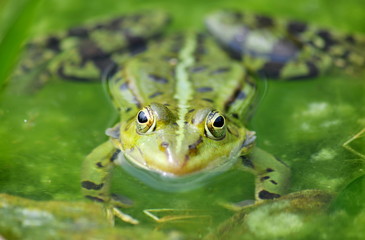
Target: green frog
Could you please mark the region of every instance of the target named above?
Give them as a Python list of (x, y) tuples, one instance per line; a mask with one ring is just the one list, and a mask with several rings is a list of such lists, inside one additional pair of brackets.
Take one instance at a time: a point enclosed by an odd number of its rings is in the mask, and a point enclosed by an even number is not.
[(281, 79), (298, 79), (315, 77), (331, 66), (347, 67), (364, 65), (364, 60), (354, 43), (362, 45), (361, 38), (351, 35), (337, 34), (298, 22), (278, 20), (263, 16), (226, 10), (210, 13), (205, 22), (209, 33), (181, 33), (162, 37), (163, 30), (170, 20), (164, 12), (155, 11), (125, 16), (102, 23), (87, 25), (38, 40), (29, 45), (29, 57), (21, 65), (21, 72), (47, 62), (47, 69), (41, 72), (38, 79), (45, 79), (53, 73), (64, 79), (79, 81), (94, 81), (101, 77), (107, 80), (110, 96), (120, 115), (120, 121), (111, 128), (105, 130), (110, 139), (99, 146), (88, 155), (84, 163), (81, 186), (85, 197), (106, 204), (111, 219), (114, 214), (133, 225), (139, 222), (116, 208), (127, 204), (114, 198), (110, 191), (110, 174), (113, 167), (119, 165), (130, 173), (153, 187), (164, 190), (186, 190), (201, 186), (212, 177), (233, 167), (252, 172), (256, 177), (255, 197), (257, 202), (275, 199), (287, 193), (290, 171), (287, 165), (268, 153), (255, 147), (255, 132), (246, 128), (247, 119), (250, 114), (257, 90), (256, 79), (260, 76)]

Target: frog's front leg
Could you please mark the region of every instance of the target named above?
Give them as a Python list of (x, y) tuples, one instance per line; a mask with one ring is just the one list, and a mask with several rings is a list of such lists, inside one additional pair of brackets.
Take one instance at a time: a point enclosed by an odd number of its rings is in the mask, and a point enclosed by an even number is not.
[(120, 150), (116, 149), (114, 145), (111, 140), (109, 140), (99, 146), (90, 153), (86, 158), (83, 165), (83, 171), (81, 184), (83, 193), (86, 198), (99, 202), (104, 203), (106, 208), (106, 213), (109, 220), (113, 225), (114, 221), (114, 216), (118, 217), (122, 220), (129, 223), (134, 224), (138, 224), (138, 220), (137, 220), (126, 214), (117, 209), (116, 207), (127, 207), (131, 204), (123, 202), (118, 199), (113, 198), (110, 192), (111, 176), (111, 172), (114, 166), (114, 160), (118, 157)]
[(277, 159), (272, 155), (256, 147), (250, 154), (242, 157), (242, 165), (244, 169), (254, 173), (256, 176), (256, 184), (255, 197), (257, 202), (270, 199), (274, 199), (279, 197), (286, 193), (289, 183), (290, 173), (290, 169), (282, 162)]

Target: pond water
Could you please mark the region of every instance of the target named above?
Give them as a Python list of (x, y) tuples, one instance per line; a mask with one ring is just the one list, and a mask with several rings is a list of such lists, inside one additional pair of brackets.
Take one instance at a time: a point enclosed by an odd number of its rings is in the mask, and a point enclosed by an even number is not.
[[(354, 77), (334, 68), (328, 75), (305, 81), (282, 81), (264, 80), (259, 83), (260, 95), (255, 114), (248, 127), (257, 132), (259, 146), (278, 157), (291, 167), (292, 173), (290, 192), (298, 192), (308, 189), (318, 189), (325, 196), (319, 212), (308, 211), (304, 214), (289, 210), (285, 205), (265, 205), (254, 210), (245, 218), (241, 218), (232, 211), (222, 207), (221, 202), (236, 202), (254, 198), (254, 178), (250, 174), (232, 170), (212, 180), (205, 186), (188, 192), (176, 193), (158, 191), (145, 185), (120, 169), (114, 169), (112, 192), (121, 193), (134, 201), (134, 206), (124, 211), (141, 221), (140, 225), (134, 227), (117, 220), (116, 227), (126, 231), (136, 231), (136, 239), (149, 239), (147, 234), (157, 231), (156, 239), (163, 237), (167, 239), (274, 239), (282, 238), (303, 239), (314, 237), (318, 239), (360, 239), (365, 236), (365, 214), (364, 207), (365, 197), (364, 160), (365, 148), (364, 134), (349, 144), (354, 151), (344, 148), (343, 144), (365, 128), (365, 73), (359, 72)], [(0, 97), (0, 192), (29, 199), (42, 201), (83, 202), (79, 184), (82, 161), (91, 150), (107, 139), (103, 131), (117, 121), (117, 115), (104, 88), (101, 83), (81, 83), (65, 81), (54, 77), (41, 88), (25, 90), (23, 84), (12, 80), (3, 88)], [(361, 17), (361, 1), (342, 1), (328, 5), (329, 1), (304, 1), (296, 4), (278, 3), (269, 7), (270, 1), (249, 1), (243, 7), (241, 1), (189, 2), (152, 1), (146, 4), (141, 1), (126, 1), (122, 3), (110, 0), (99, 3), (86, 3), (82, 1), (52, 1), (53, 5), (40, 4), (34, 11), (36, 21), (32, 25), (32, 35), (49, 32), (54, 28), (63, 29), (89, 19), (145, 8), (162, 8), (170, 12), (176, 20), (168, 31), (202, 28), (202, 19), (205, 13), (221, 7), (232, 7), (281, 16), (295, 17), (342, 30), (364, 32), (365, 21)], [(185, 209), (184, 214), (194, 218), (167, 223), (156, 223), (142, 211), (146, 209), (163, 209)], [(25, 238), (21, 233), (8, 234), (15, 229), (0, 220), (0, 239)], [(308, 194), (303, 204), (310, 204), (316, 196)], [(161, 217), (182, 213), (174, 212), (160, 212)], [(4, 219), (7, 214), (0, 210), (0, 218)], [(19, 39), (15, 43), (26, 36), (11, 36)], [(17, 28), (23, 27), (9, 20)], [(289, 214), (278, 215), (281, 210)], [(0, 76), (6, 76), (4, 68)], [(10, 62), (16, 57), (8, 56)], [(27, 232), (31, 236), (32, 232), (28, 227)], [(17, 11), (28, 11), (20, 7)], [(284, 226), (294, 230), (288, 232)], [(314, 17), (308, 17), (309, 11)], [(192, 17), (186, 18), (187, 12)]]

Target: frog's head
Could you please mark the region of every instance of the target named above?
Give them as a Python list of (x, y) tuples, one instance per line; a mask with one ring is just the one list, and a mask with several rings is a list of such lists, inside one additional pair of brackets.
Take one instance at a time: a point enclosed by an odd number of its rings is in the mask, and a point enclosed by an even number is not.
[(163, 174), (180, 176), (206, 169), (213, 169), (221, 166), (230, 165), (233, 159), (237, 159), (238, 155), (250, 150), (254, 139), (254, 134), (248, 131), (243, 127), (238, 126), (225, 117), (219, 112), (213, 109), (204, 107), (193, 109), (185, 109), (184, 117), (179, 119), (179, 115), (184, 114), (174, 109), (170, 110), (167, 106), (160, 104), (152, 103), (139, 111), (134, 118), (125, 123), (121, 123), (119, 140), (120, 148), (128, 160), (137, 166)]

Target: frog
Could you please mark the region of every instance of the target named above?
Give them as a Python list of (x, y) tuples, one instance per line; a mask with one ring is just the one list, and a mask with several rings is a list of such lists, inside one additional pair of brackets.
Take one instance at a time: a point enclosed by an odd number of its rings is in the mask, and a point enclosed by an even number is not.
[(365, 41), (359, 36), (336, 33), (295, 21), (277, 20), (269, 17), (229, 10), (220, 10), (207, 16), (205, 22), (208, 33), (185, 32), (162, 36), (171, 18), (165, 12), (151, 11), (123, 16), (101, 23), (85, 25), (51, 36), (41, 38), (29, 45), (28, 61), (21, 62), (20, 72), (30, 70), (36, 65), (47, 65), (46, 69), (37, 75), (43, 81), (53, 74), (65, 80), (92, 82), (102, 78), (107, 84), (112, 101), (120, 116), (120, 120), (105, 132), (109, 139), (93, 150), (84, 160), (81, 187), (86, 198), (103, 203), (106, 207), (109, 220), (113, 221), (114, 215), (131, 224), (139, 224), (137, 220), (120, 210), (131, 203), (110, 193), (111, 183), (111, 170), (116, 166), (122, 166), (125, 171), (158, 190), (175, 189), (187, 190), (203, 186), (213, 177), (235, 167), (255, 174), (255, 202), (269, 201), (279, 198), (288, 192), (291, 174), (289, 166), (274, 156), (255, 146), (256, 136), (254, 131), (246, 127), (257, 95), (257, 79), (263, 77), (284, 80), (314, 78), (333, 66), (344, 68), (364, 65), (364, 60), (360, 50)]

